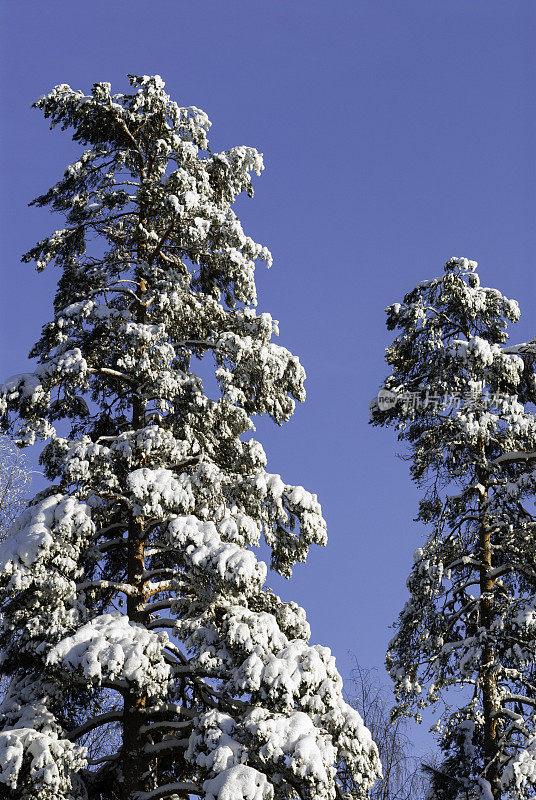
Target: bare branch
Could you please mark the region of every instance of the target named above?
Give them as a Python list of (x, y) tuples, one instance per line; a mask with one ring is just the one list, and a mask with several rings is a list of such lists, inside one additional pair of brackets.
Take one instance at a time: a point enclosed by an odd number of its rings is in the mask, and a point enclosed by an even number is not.
[(0, 436), (0, 542), (5, 538), (11, 526), (17, 517), (25, 507), (27, 494), (31, 481), (31, 471), (24, 455), (6, 436)]

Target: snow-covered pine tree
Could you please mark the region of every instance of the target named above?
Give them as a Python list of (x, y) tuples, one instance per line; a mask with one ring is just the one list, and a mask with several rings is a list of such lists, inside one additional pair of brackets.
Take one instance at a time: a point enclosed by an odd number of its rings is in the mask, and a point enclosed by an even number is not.
[(412, 476), (425, 490), (418, 518), (431, 528), (425, 545), (417, 550), (408, 583), (410, 598), (402, 612), (386, 660), (398, 694), (395, 713), (420, 715), (419, 709), (430, 703), (441, 711), (439, 729), (445, 762), (433, 774), (433, 800), (533, 798), (536, 787), (536, 526), (533, 512), (535, 485), (536, 418), (524, 405), (536, 402), (533, 346), (507, 347), (506, 323), (519, 319), (518, 305), (494, 289), (481, 287), (474, 262), (451, 258), (442, 277), (422, 283), (387, 310), (389, 328), (400, 332), (385, 356), (392, 370), (372, 408), (372, 424), (395, 426), (400, 440), (408, 442)]
[[(319, 799), (343, 797), (337, 775), (350, 769), (364, 798), (378, 771), (377, 750), (358, 713), (343, 701), (339, 674), (328, 648), (308, 645), (309, 629), (302, 608), (282, 601), (264, 585), (267, 568), (254, 554), (262, 534), (271, 551), (272, 567), (286, 577), (312, 544), (325, 544), (325, 525), (316, 496), (267, 472), (264, 448), (250, 436), (252, 415), (267, 414), (279, 425), (291, 416), (296, 400), (304, 400), (304, 372), (296, 356), (270, 341), (278, 326), (268, 313), (255, 313), (254, 261), (271, 262), (270, 252), (245, 235), (231, 204), (242, 192), (252, 195), (250, 173), (262, 171), (262, 156), (249, 146), (213, 154), (207, 147), (208, 117), (201, 111), (172, 103), (159, 76), (130, 77), (133, 92), (111, 96), (109, 83), (96, 83), (89, 97), (62, 84), (35, 104), (55, 124), (74, 129), (73, 139), (89, 147), (50, 191), (33, 201), (63, 214), (67, 223), (22, 257), (42, 269), (53, 260), (61, 270), (53, 316), (31, 354), (39, 360), (35, 372), (10, 378), (0, 392), (4, 418), (22, 419), (17, 435), (21, 445), (47, 439), (41, 458), (48, 479), (58, 482), (39, 495), (17, 521), (0, 553), (2, 671), (12, 679), (3, 707), (0, 740), (0, 796), (25, 800), (160, 800), (198, 795), (209, 800)], [(200, 376), (214, 364), (218, 389), (209, 398)]]

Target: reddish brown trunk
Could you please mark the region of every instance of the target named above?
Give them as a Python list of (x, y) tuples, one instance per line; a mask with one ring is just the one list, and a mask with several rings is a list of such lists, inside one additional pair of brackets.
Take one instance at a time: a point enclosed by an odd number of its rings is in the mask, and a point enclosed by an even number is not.
[[(481, 660), (481, 679), (484, 725), (484, 756), (486, 764), (490, 764), (486, 776), (491, 785), (491, 789), (494, 800), (500, 800), (501, 796), (499, 781), (497, 718), (496, 713), (498, 709), (497, 694), (497, 685), (494, 670), (495, 655), (493, 646), (488, 643), (483, 650)], [(484, 515), (480, 524), (479, 537), (480, 556), (482, 564), (480, 571), (480, 591), (482, 598), (480, 604), (480, 624), (486, 631), (490, 630), (493, 620), (493, 603), (491, 595), (496, 581), (490, 575), (492, 560), (491, 534)], [(480, 481), (482, 488), (479, 504), (481, 508), (487, 500), (488, 492), (486, 479), (483, 475)]]
[[(146, 704), (146, 697), (142, 694), (130, 693), (125, 697), (124, 708), (123, 737), (123, 756), (124, 800), (132, 800), (133, 792), (142, 791), (147, 787), (142, 774), (146, 771), (146, 760), (142, 753), (143, 743), (139, 728), (144, 724), (142, 712)], [(139, 523), (133, 522), (129, 529), (128, 558), (128, 583), (139, 591), (134, 595), (129, 595), (127, 599), (127, 613), (130, 621), (137, 622), (144, 622), (143, 574), (144, 570), (144, 553), (143, 532)]]
[[(147, 704), (145, 694), (138, 692), (130, 692), (124, 700), (123, 737), (123, 800), (132, 800), (135, 792), (147, 790), (147, 771), (148, 761), (143, 752), (144, 743), (141, 728), (144, 723), (143, 710)], [(144, 550), (144, 532), (140, 520), (131, 519), (128, 532), (128, 582), (135, 592), (127, 596), (127, 614), (130, 621), (138, 623), (146, 623), (144, 588), (145, 557)], [(132, 417), (133, 428), (136, 429), (144, 426), (144, 404), (136, 394), (133, 398)], [(146, 290), (145, 280), (141, 277), (138, 294), (139, 301), (136, 317), (137, 322), (145, 322), (146, 312), (144, 303)]]

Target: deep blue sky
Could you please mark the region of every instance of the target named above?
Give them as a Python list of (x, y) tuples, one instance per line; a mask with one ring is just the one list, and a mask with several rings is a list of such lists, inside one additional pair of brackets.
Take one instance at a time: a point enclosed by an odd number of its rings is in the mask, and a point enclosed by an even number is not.
[(519, 300), (525, 316), (513, 335), (521, 340), (535, 335), (535, 36), (536, 6), (533, 1), (413, 0), (200, 0), (95, 0), (91, 2), (2, 0), (1, 169), (2, 300), (0, 326), (0, 374), (4, 376), (27, 369), (25, 356), (49, 315), (56, 276), (53, 268), (38, 277), (19, 255), (61, 222), (25, 204), (54, 183), (78, 150), (58, 128), (53, 132), (30, 103), (59, 82), (87, 92), (94, 81), (111, 81), (114, 92), (127, 89), (126, 72), (161, 74), (174, 100), (203, 108), (212, 120), (211, 146), (216, 150), (247, 143), (265, 153), (266, 172), (256, 181), (256, 198), (241, 200), (239, 212), (247, 232), (272, 250), (276, 261), (271, 271), (258, 268), (259, 306), (280, 320), (280, 342), (300, 356), (308, 375), (308, 400), (286, 427), (260, 424), (257, 432), (269, 455), (269, 469), (318, 493), (328, 521), (329, 549), (313, 551), (307, 567), (298, 567), (291, 583), (275, 588), (306, 607), (316, 641), (331, 646), (344, 674), (351, 668), (350, 648), (366, 666), (382, 665), (391, 624), (405, 599), (405, 577), (424, 530), (413, 523), (418, 495), (408, 478), (407, 465), (394, 456), (398, 449), (394, 434), (367, 427), (368, 405), (386, 371), (382, 354), (391, 337), (385, 329), (383, 309), (419, 281), (440, 274), (448, 257), (464, 255), (479, 261), (482, 281)]

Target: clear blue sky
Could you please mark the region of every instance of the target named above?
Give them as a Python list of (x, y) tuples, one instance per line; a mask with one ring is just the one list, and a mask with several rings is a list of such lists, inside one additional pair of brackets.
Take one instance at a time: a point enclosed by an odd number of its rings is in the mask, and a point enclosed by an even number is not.
[(382, 667), (389, 629), (406, 596), (405, 581), (413, 553), (425, 532), (413, 523), (418, 495), (408, 478), (407, 465), (396, 458), (395, 434), (367, 427), (368, 405), (386, 371), (382, 352), (391, 339), (384, 326), (384, 308), (420, 280), (439, 274), (446, 259), (462, 255), (479, 261), (482, 281), (519, 300), (524, 316), (515, 334), (520, 340), (536, 335), (535, 284), (535, 2), (484, 0), (202, 0), (95, 0), (91, 2), (3, 0), (1, 7), (1, 170), (2, 293), (0, 323), (0, 373), (5, 376), (26, 370), (26, 354), (49, 316), (56, 275), (53, 269), (38, 277), (19, 255), (60, 223), (45, 211), (25, 208), (28, 201), (52, 185), (78, 150), (65, 132), (53, 131), (30, 103), (59, 82), (88, 91), (93, 81), (108, 80), (116, 92), (127, 88), (126, 72), (161, 74), (178, 103), (203, 107), (213, 122), (211, 145), (216, 150), (247, 143), (265, 153), (266, 172), (257, 180), (255, 200), (243, 199), (238, 210), (248, 233), (271, 249), (276, 260), (271, 271), (258, 268), (260, 307), (280, 320), (280, 342), (300, 356), (308, 374), (308, 398), (287, 427), (259, 424), (258, 433), (269, 455), (269, 469), (318, 493), (328, 521), (329, 549), (315, 551), (289, 584), (272, 583), (286, 597), (298, 600), (307, 610), (315, 641), (332, 647), (343, 675), (352, 665), (346, 650), (354, 650), (364, 665)]

